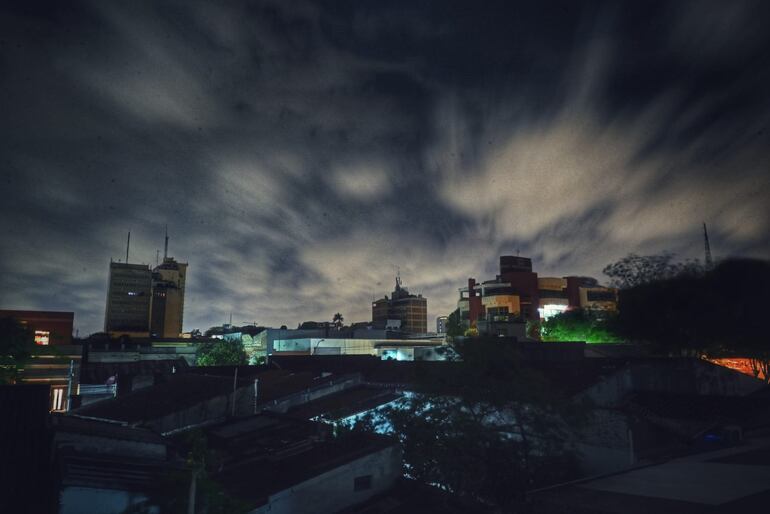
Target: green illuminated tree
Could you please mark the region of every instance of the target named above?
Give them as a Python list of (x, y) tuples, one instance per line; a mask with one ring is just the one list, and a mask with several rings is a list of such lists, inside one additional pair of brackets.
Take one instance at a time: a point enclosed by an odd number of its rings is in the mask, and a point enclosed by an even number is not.
[(615, 334), (612, 328), (615, 318), (614, 313), (602, 312), (596, 312), (580, 309), (572, 309), (553, 316), (540, 323), (540, 332), (542, 341), (584, 341), (588, 343), (613, 342), (621, 340), (619, 336)]
[(15, 383), (18, 373), (30, 359), (36, 350), (33, 333), (26, 327), (21, 324), (14, 318), (7, 317), (0, 319), (0, 384), (9, 383)]
[(196, 365), (201, 366), (236, 365), (248, 364), (248, 358), (241, 341), (223, 340), (219, 340), (215, 342), (208, 342), (203, 344), (198, 348), (196, 360)]

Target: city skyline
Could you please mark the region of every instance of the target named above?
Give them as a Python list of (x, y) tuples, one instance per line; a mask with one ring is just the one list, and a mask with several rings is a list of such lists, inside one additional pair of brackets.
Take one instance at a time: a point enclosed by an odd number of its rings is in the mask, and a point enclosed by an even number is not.
[(696, 2), (631, 4), (554, 2), (539, 6), (502, 2), (477, 11), (461, 1), (430, 5), (307, 2), (212, 5), (206, 2), (166, 2), (157, 5), (84, 2), (36, 7), (10, 1), (1, 8), (3, 73), (0, 77), (3, 140), (0, 221), (6, 242), (0, 247), (0, 308), (73, 311), (81, 335), (102, 330), (110, 260), (124, 258), (126, 232), (132, 232), (130, 261), (154, 265), (168, 223), (171, 255), (191, 265), (185, 292), (184, 330), (207, 328), (227, 321), (294, 326), (304, 320), (327, 320), (340, 311), (348, 322), (371, 319), (371, 300), (391, 293), (398, 267), (409, 292), (427, 297), (429, 327), (456, 307), (457, 291), (471, 278), (494, 276), (499, 255), (527, 255), (540, 276), (589, 275), (606, 282), (601, 269), (629, 253), (676, 252), (682, 258), (703, 258), (703, 221), (707, 224), (714, 258), (770, 256), (770, 138), (767, 128), (770, 34), (764, 29), (770, 8), (765, 2)]

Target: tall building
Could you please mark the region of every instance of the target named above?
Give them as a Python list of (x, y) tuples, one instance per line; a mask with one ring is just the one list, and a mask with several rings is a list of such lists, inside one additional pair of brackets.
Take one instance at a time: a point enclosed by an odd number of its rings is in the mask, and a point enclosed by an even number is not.
[(439, 316), (436, 320), (437, 328), (437, 330), (436, 328), (438, 334), (445, 334), (447, 330), (447, 328), (448, 316)]
[(114, 336), (127, 335), (135, 337), (149, 337), (150, 325), (150, 312), (152, 292), (152, 273), (148, 265), (110, 262), (109, 281), (104, 331)]
[(187, 263), (180, 263), (171, 257), (164, 257), (163, 262), (154, 269), (152, 275), (152, 292), (151, 323), (150, 332), (154, 337), (173, 338), (178, 337), (183, 331), (184, 298)]
[(389, 320), (400, 320), (402, 332), (427, 334), (427, 299), (419, 295), (411, 295), (407, 289), (402, 287), (400, 277), (397, 277), (395, 288), (390, 298), (386, 296), (372, 303), (372, 321), (376, 328), (384, 328)]

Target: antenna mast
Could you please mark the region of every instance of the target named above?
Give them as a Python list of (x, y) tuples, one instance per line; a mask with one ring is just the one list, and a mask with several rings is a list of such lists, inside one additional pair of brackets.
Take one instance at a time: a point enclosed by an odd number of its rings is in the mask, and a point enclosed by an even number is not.
[(167, 226), (166, 224), (165, 233), (165, 237), (164, 256), (164, 262), (167, 257), (168, 245), (168, 239), (169, 241), (168, 232)]
[(129, 257), (130, 239), (130, 232), (129, 230), (127, 239), (126, 258), (126, 263), (127, 265), (129, 261)]
[(703, 224), (704, 235), (705, 257), (705, 265), (707, 270), (711, 270), (713, 268), (713, 264), (707, 230), (705, 222)]

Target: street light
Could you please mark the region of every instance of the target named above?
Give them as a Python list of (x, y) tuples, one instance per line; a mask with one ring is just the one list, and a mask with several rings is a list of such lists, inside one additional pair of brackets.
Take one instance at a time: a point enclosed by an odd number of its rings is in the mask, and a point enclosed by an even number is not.
[(316, 355), (317, 353), (317, 349), (320, 343), (326, 339), (320, 339), (316, 344), (311, 355)]

